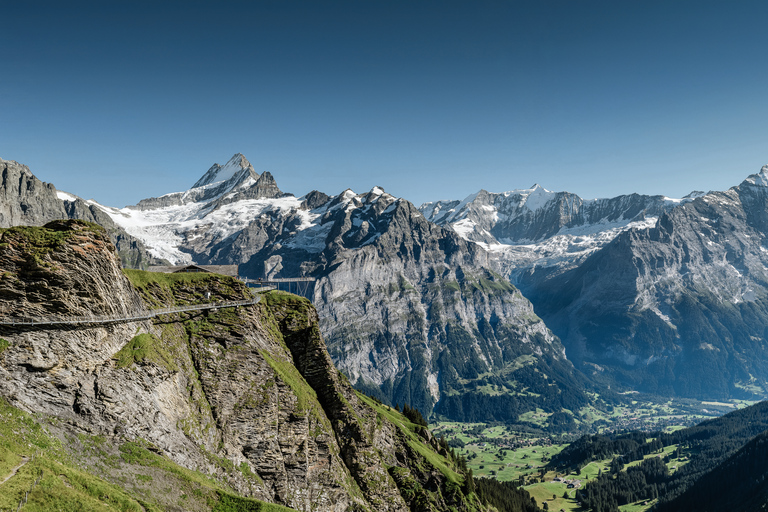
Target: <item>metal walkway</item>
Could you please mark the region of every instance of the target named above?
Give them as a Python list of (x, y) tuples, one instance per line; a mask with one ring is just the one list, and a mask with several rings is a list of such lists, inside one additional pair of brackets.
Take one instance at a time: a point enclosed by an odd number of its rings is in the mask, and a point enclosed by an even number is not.
[(262, 279), (240, 278), (246, 285), (253, 284), (262, 286), (267, 285), (276, 287), (279, 291), (280, 289), (290, 292), (294, 289), (296, 294), (312, 299), (308, 295), (310, 284), (315, 282), (317, 278), (309, 277), (301, 277), (297, 278), (282, 278)]
[(127, 314), (107, 315), (93, 315), (78, 317), (73, 316), (69, 317), (8, 318), (0, 318), (0, 326), (43, 326), (116, 323), (146, 320), (157, 316), (176, 313), (252, 305), (258, 303), (261, 299), (261, 295), (251, 300), (216, 302), (186, 306), (170, 307), (165, 308), (139, 311)]

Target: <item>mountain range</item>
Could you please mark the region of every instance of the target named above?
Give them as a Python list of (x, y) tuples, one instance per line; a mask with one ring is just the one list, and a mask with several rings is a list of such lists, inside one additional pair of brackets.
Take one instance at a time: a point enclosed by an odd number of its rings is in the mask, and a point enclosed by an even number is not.
[[(239, 264), (243, 275), (253, 278), (312, 276), (318, 279), (311, 294), (332, 359), (357, 387), (389, 403), (405, 403), (452, 419), (480, 421), (517, 421), (522, 413), (539, 408), (578, 421), (574, 413), (591, 400), (587, 391), (591, 386), (702, 398), (765, 397), (768, 313), (765, 308), (766, 168), (726, 192), (693, 193), (681, 199), (636, 194), (588, 201), (568, 192), (551, 192), (539, 186), (505, 193), (478, 192), (460, 200), (427, 203), (419, 208), (376, 187), (362, 195), (346, 189), (334, 197), (315, 190), (299, 198), (281, 191), (270, 172), (259, 172), (239, 153), (223, 165), (214, 165), (188, 190), (140, 201), (137, 205), (119, 209), (80, 199), (38, 182), (21, 192), (12, 180), (2, 182), (9, 204), (27, 205), (1, 214), (0, 222), (37, 224), (56, 216), (109, 219), (106, 223), (125, 248), (124, 263), (140, 267), (161, 259), (171, 263)], [(24, 167), (5, 161), (6, 170)]]
[(501, 273), (513, 281), (534, 305), (536, 311), (565, 344), (569, 359), (594, 379), (630, 389), (670, 396), (723, 398), (765, 396), (768, 354), (765, 342), (768, 325), (766, 305), (766, 253), (768, 194), (768, 166), (725, 192), (694, 192), (679, 201), (661, 196), (622, 196), (611, 199), (586, 201), (569, 193), (551, 193), (539, 187), (502, 194), (478, 193), (464, 201), (427, 204), (420, 209), (437, 223), (451, 226), (466, 239), (482, 243), (493, 255)]

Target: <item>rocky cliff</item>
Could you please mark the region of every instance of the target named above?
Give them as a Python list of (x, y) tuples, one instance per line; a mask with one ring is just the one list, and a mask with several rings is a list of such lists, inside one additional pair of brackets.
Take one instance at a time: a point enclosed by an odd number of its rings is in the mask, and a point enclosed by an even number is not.
[[(244, 495), (302, 510), (481, 510), (475, 494), (465, 495), (460, 488), (464, 478), (427, 431), (415, 426), (391, 409), (356, 393), (333, 365), (321, 336), (316, 312), (308, 300), (280, 292), (270, 292), (255, 306), (169, 314), (150, 321), (130, 321), (74, 326), (8, 326), (10, 318), (81, 316), (87, 314), (126, 314), (146, 308), (246, 298), (252, 295), (240, 282), (222, 276), (198, 274), (167, 275), (133, 271), (122, 272), (116, 252), (103, 228), (80, 221), (59, 221), (42, 228), (18, 227), (0, 231), (0, 313), (2, 344), (0, 351), (0, 396), (15, 406), (35, 414), (69, 446), (81, 446), (90, 435), (104, 446), (119, 447), (120, 458), (97, 464), (102, 476), (143, 497), (145, 508), (204, 510)], [(126, 465), (143, 461), (158, 469), (172, 463), (213, 477), (217, 493), (173, 487), (152, 492), (137, 482), (125, 481)]]
[(768, 170), (768, 166), (727, 192), (711, 192), (661, 215), (655, 225), (648, 228), (627, 230), (575, 268), (557, 276), (524, 275), (522, 281), (538, 312), (563, 339), (570, 357), (596, 377), (638, 390), (703, 398), (765, 396), (768, 391), (768, 347), (765, 342), (768, 330), (768, 250), (765, 246), (768, 238)]
[(494, 267), (514, 283), (523, 286), (522, 275), (537, 273), (541, 276), (560, 273), (579, 265), (589, 255), (607, 244), (621, 232), (632, 227), (651, 227), (661, 215), (703, 193), (694, 192), (682, 199), (672, 199), (659, 195), (653, 196), (633, 194), (601, 199), (585, 199), (568, 192), (553, 192), (536, 185), (530, 189), (522, 189), (499, 193), (482, 190), (460, 201), (456, 200), (425, 203), (419, 209), (430, 221), (451, 228), (464, 239), (480, 244), (490, 251)]
[(149, 265), (162, 264), (163, 260), (152, 257), (142, 242), (125, 231), (92, 202), (87, 202), (71, 194), (59, 191), (52, 184), (42, 182), (33, 175), (28, 167), (13, 161), (0, 160), (0, 174), (2, 178), (0, 185), (0, 228), (23, 225), (40, 226), (48, 222), (59, 219), (79, 219), (98, 223), (106, 228), (112, 241), (116, 245), (123, 265), (130, 268), (145, 268)]

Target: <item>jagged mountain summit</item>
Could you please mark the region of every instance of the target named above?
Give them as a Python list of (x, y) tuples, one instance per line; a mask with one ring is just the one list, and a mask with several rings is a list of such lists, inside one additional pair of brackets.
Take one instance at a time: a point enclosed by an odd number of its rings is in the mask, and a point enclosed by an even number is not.
[(246, 170), (255, 172), (254, 168), (246, 158), (241, 153), (237, 153), (223, 166), (215, 163), (191, 188), (196, 188), (211, 184), (229, 180), (236, 174)]
[[(251, 278), (315, 276), (313, 300), (321, 317), (321, 329), (335, 363), (360, 387), (393, 403), (408, 403), (428, 413), (438, 403), (438, 412), (459, 419), (515, 421), (520, 414), (538, 407), (553, 413), (577, 409), (588, 401), (581, 388), (584, 384), (564, 355), (563, 346), (534, 313), (529, 302), (516, 289), (489, 268), (488, 252), (476, 244), (468, 243), (451, 230), (432, 224), (409, 202), (392, 196), (379, 187), (360, 195), (348, 189), (333, 197), (316, 190), (300, 198), (281, 192), (268, 172), (259, 174), (237, 154), (225, 167), (213, 166), (198, 183), (204, 183), (185, 191), (141, 201), (138, 205), (121, 209), (100, 207), (117, 224), (150, 247), (154, 254), (175, 263), (240, 264), (241, 273)], [(499, 388), (491, 394), (478, 391), (490, 377)], [(517, 400), (520, 389), (527, 389), (523, 400)]]

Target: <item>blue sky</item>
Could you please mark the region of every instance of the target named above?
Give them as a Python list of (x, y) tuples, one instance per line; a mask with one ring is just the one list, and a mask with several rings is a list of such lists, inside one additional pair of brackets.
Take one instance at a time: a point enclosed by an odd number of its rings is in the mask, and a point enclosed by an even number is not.
[(635, 192), (682, 196), (692, 190), (728, 189), (768, 162), (768, 2), (651, 1), (407, 2), (350, 1), (162, 2), (29, 2), (0, 3), (0, 157), (27, 164), (36, 175), (61, 189), (114, 206), (136, 203), (139, 199), (188, 188), (215, 162), (222, 163), (241, 151), (259, 171), (270, 170), (283, 190), (301, 195), (315, 188), (333, 195), (348, 187), (360, 193), (378, 185), (417, 204), (428, 200), (461, 198), (481, 188), (497, 192), (539, 184), (551, 190), (567, 190), (591, 198)]

